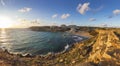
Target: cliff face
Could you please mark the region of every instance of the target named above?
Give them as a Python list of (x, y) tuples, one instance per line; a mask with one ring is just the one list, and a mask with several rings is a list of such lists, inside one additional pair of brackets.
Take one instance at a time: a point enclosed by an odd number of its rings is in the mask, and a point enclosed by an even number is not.
[[(98, 37), (97, 35), (95, 39), (94, 37), (95, 42), (91, 42), (93, 43), (88, 47), (92, 47), (92, 48), (89, 53), (88, 55), (89, 55), (86, 59), (84, 63), (85, 66), (85, 64), (91, 64), (87, 66), (89, 66), (93, 65), (102, 66), (120, 66), (120, 42), (119, 38), (115, 33), (113, 30), (99, 30), (98, 33), (99, 31)], [(83, 63), (79, 63), (81, 64), (78, 63), (79, 65), (83, 64)], [(87, 49), (86, 51), (88, 51)]]

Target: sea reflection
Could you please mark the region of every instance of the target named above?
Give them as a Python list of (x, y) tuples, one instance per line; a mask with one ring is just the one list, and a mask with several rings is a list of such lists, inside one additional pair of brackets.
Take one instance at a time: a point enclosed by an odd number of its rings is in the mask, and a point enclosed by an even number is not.
[(10, 49), (10, 45), (9, 45), (7, 33), (5, 28), (1, 28), (0, 33), (0, 44), (2, 49), (5, 49), (9, 47)]
[(4, 28), (2, 28), (0, 32), (0, 39), (2, 39), (6, 38), (6, 32)]

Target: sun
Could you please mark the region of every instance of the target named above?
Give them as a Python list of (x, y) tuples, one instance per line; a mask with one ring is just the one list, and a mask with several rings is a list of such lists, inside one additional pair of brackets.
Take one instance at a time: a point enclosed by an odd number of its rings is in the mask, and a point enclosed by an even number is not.
[(10, 28), (12, 25), (12, 19), (10, 17), (6, 16), (0, 16), (0, 28)]

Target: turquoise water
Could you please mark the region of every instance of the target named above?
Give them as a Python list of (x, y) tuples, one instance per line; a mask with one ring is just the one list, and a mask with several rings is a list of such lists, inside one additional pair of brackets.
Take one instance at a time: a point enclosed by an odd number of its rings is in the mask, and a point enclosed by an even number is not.
[(50, 52), (51, 52), (55, 53), (60, 52), (68, 48), (69, 46), (70, 45), (76, 42), (78, 42), (85, 39), (85, 38), (81, 36), (77, 36), (64, 32), (42, 32), (32, 31), (28, 29), (7, 29), (5, 30), (1, 29), (0, 32), (0, 47), (3, 49), (7, 49), (10, 53), (19, 54), (24, 54), (22, 55), (26, 54), (39, 55), (44, 55)]

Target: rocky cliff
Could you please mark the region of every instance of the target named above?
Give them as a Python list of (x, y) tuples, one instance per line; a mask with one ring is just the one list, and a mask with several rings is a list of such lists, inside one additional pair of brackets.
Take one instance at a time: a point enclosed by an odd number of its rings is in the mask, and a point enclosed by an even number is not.
[[(91, 50), (84, 49), (87, 51), (89, 51), (89, 52), (88, 56), (85, 61), (84, 64), (90, 64), (87, 66), (120, 66), (120, 43), (119, 36), (115, 34), (115, 31), (113, 30), (101, 30), (97, 31), (100, 33), (94, 38), (94, 43), (93, 40), (91, 44), (89, 44), (89, 47), (91, 47)], [(87, 48), (87, 45), (82, 45), (85, 47), (86, 46)], [(80, 64), (78, 66), (82, 64), (83, 64), (83, 63), (79, 63), (81, 64), (77, 63)], [(83, 48), (82, 46), (81, 48)]]

